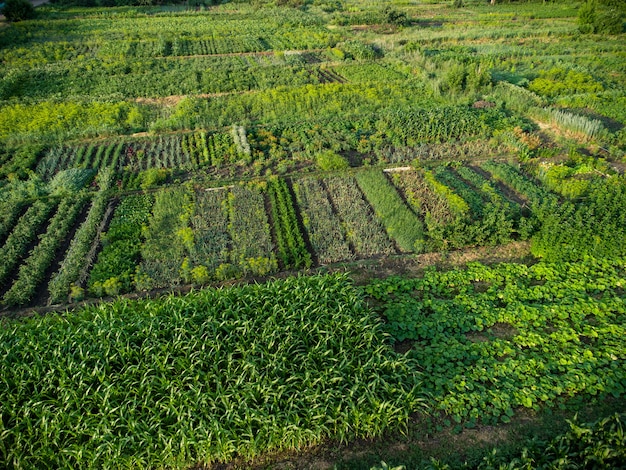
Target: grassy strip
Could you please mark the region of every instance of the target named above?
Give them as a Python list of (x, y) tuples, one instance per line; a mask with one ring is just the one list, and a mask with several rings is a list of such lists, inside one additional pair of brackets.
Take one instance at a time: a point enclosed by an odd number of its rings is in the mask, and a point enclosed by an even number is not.
[(420, 219), (406, 205), (384, 174), (379, 171), (358, 172), (356, 179), (367, 200), (373, 207), (376, 214), (382, 221), (389, 236), (393, 238), (402, 252), (421, 252), (424, 247), (424, 228)]
[(344, 275), (301, 278), (220, 290), (211, 289), (183, 296), (151, 301), (123, 301), (86, 309), (65, 317), (49, 316), (18, 322), (5, 322), (0, 330), (0, 402), (2, 433), (0, 444), (0, 466), (26, 468), (183, 468), (235, 457), (250, 458), (270, 450), (297, 449), (332, 437), (341, 440), (380, 435), (385, 429), (406, 425), (409, 414), (421, 406), (415, 392), (418, 376), (411, 361), (390, 351), (380, 320), (365, 308), (361, 297)]

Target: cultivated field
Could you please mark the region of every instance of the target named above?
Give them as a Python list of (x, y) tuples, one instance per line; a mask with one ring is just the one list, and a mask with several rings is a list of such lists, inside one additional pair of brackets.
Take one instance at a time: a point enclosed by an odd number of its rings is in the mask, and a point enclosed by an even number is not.
[[(0, 26), (0, 468), (386, 468), (382, 460), (412, 468), (524, 468), (555, 463), (563, 446), (581, 450), (569, 456), (581, 465), (600, 459), (608, 469), (626, 460), (623, 422), (626, 391), (626, 78), (625, 35), (606, 26), (624, 12), (608, 0), (597, 4), (594, 23), (587, 22), (582, 3), (568, 1), (489, 4), (484, 2), (260, 1), (208, 5), (79, 6), (55, 3), (38, 7), (36, 18)], [(567, 432), (565, 420), (579, 412), (589, 440)], [(507, 262), (487, 265), (489, 249)]]

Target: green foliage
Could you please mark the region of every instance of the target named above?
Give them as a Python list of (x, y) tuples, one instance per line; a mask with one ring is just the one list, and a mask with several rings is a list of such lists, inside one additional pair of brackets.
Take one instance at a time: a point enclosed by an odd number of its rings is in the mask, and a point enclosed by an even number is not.
[(27, 144), (13, 149), (7, 149), (5, 153), (10, 153), (11, 157), (0, 166), (0, 178), (13, 176), (19, 178), (25, 178), (29, 175), (29, 171), (36, 163), (42, 152), (43, 148), (41, 145), (33, 144)]
[(406, 26), (410, 25), (410, 21), (406, 12), (397, 10), (389, 5), (383, 9), (383, 13), (386, 23), (397, 26)]
[(30, 302), (36, 294), (36, 290), (44, 278), (47, 271), (54, 259), (58, 249), (70, 230), (84, 205), (86, 199), (84, 194), (77, 197), (67, 197), (61, 201), (54, 216), (50, 221), (46, 231), (40, 238), (38, 243), (20, 267), (18, 273), (17, 278), (9, 290), (4, 294), (3, 301), (8, 305), (13, 306), (24, 305)]
[(347, 160), (345, 158), (331, 150), (328, 150), (321, 152), (316, 155), (316, 163), (319, 168), (324, 171), (330, 171), (346, 169), (349, 165)]
[(138, 105), (125, 102), (87, 102), (83, 103), (71, 102), (58, 103), (49, 101), (45, 101), (34, 104), (5, 104), (0, 106), (0, 141), (31, 142), (45, 140), (61, 140), (73, 137), (92, 136), (104, 135), (115, 132), (124, 132), (137, 126), (136, 120), (141, 118), (142, 109)]
[(94, 170), (74, 168), (72, 169), (64, 170), (57, 173), (49, 183), (49, 190), (52, 195), (56, 195), (65, 196), (73, 194), (84, 188), (94, 177)]
[(429, 271), (421, 278), (412, 279), (395, 277), (373, 282), (363, 289), (376, 301), (376, 308), (387, 320), (386, 327), (396, 341), (413, 340), (410, 356), (416, 359), (424, 373), (423, 388), (431, 394), (430, 404), (448, 414), (457, 422), (508, 422), (518, 408), (538, 409), (545, 404), (549, 406), (561, 398), (579, 396), (584, 399), (611, 394), (620, 398), (626, 391), (626, 370), (622, 366), (626, 349), (624, 295), (622, 288), (626, 283), (623, 258), (599, 260), (588, 258), (578, 263), (539, 263), (534, 265), (502, 264), (489, 267), (471, 263), (466, 269), (443, 272)]
[(4, 0), (4, 5), (0, 10), (0, 11), (6, 18), (9, 22), (18, 22), (34, 18), (36, 14), (34, 7), (28, 0)]
[(89, 286), (90, 292), (96, 295), (104, 294), (103, 285), (109, 278), (116, 277), (123, 285), (122, 292), (131, 291), (136, 269), (141, 253), (142, 227), (147, 223), (153, 202), (152, 195), (135, 195), (126, 197), (120, 202), (115, 211), (107, 232), (103, 234), (101, 239), (102, 247), (96, 263), (90, 273)]
[(274, 230), (277, 239), (279, 256), (285, 268), (307, 268), (311, 266), (312, 262), (311, 256), (306, 247), (303, 236), (299, 227), (296, 213), (290, 191), (284, 179), (272, 178), (268, 184), (268, 190), (272, 211), (272, 216), (274, 224)]
[[(415, 363), (389, 349), (380, 319), (366, 309), (361, 297), (345, 275), (287, 279), (266, 284), (204, 291), (183, 296), (144, 301), (122, 300), (59, 316), (38, 317), (18, 322), (3, 322), (0, 332), (0, 405), (3, 416), (3, 437), (0, 449), (0, 465), (35, 469), (44, 466), (80, 468), (95, 467), (189, 468), (193, 465), (229, 461), (237, 456), (247, 460), (274, 451), (293, 451), (330, 439), (346, 443), (349, 439), (378, 437), (386, 430), (403, 428), (412, 413), (422, 409)], [(43, 420), (47, 426), (34, 425)]]
[(626, 214), (624, 210), (626, 206), (626, 183), (622, 177), (612, 177), (604, 181), (598, 181), (590, 188), (585, 200), (579, 203), (567, 202), (561, 204), (547, 203), (538, 211), (538, 217), (541, 222), (541, 228), (532, 240), (532, 252), (548, 261), (572, 261), (582, 259), (586, 256), (607, 257), (620, 257), (626, 255)]
[(616, 35), (623, 32), (624, 6), (618, 2), (610, 1), (605, 1), (587, 0), (580, 7), (578, 13), (578, 22), (580, 33), (592, 33)]
[(169, 173), (168, 169), (160, 168), (150, 168), (139, 173), (140, 187), (145, 190), (148, 189), (153, 188), (162, 184), (167, 180)]
[(484, 458), (477, 470), (489, 470), (502, 469), (505, 464), (507, 469), (515, 470), (530, 468), (544, 469), (551, 468), (555, 469), (568, 468), (619, 468), (626, 459), (626, 444), (624, 422), (626, 415), (616, 414), (600, 419), (594, 423), (581, 423), (577, 417), (568, 422), (570, 428), (567, 432), (556, 437), (549, 442), (535, 442), (522, 450), (520, 455), (513, 458), (505, 457), (494, 450), (492, 454)]
[(358, 173), (356, 179), (367, 200), (372, 206), (375, 213), (383, 223), (388, 234), (396, 243), (402, 252), (421, 252), (424, 248), (424, 228), (421, 220), (406, 205), (384, 174), (379, 171), (374, 170)]
[(569, 69), (565, 69), (558, 67), (539, 72), (539, 77), (531, 81), (528, 86), (529, 90), (542, 96), (552, 97), (564, 94), (587, 93), (601, 92), (604, 89), (601, 83), (596, 80), (587, 73)]
[(596, 0), (586, 0), (580, 7), (578, 13), (578, 23), (580, 32), (585, 33), (591, 33), (595, 32), (596, 26), (596, 20), (597, 16), (596, 9)]

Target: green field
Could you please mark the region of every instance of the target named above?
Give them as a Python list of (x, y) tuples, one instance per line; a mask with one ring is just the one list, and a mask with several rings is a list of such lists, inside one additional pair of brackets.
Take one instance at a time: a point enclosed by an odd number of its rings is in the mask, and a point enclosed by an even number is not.
[(299, 0), (165, 3), (148, 2), (54, 2), (36, 7), (34, 18), (0, 24), (0, 468), (319, 468), (394, 468), (530, 468), (555, 465), (567, 445), (580, 469), (594, 460), (617, 469), (624, 457), (626, 270), (626, 65), (623, 5), (610, 0), (538, 2)]

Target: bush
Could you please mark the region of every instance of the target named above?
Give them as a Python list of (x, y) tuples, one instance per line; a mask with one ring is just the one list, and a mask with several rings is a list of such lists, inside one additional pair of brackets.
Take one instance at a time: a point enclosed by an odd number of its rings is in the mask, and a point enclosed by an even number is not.
[(622, 4), (613, 0), (605, 0), (598, 3), (594, 0), (587, 0), (580, 8), (578, 14), (578, 23), (580, 32), (584, 33), (615, 34), (620, 34), (623, 30), (623, 20), (624, 8)]
[(159, 168), (151, 168), (141, 172), (139, 176), (141, 182), (140, 187), (144, 190), (152, 188), (164, 183), (167, 179), (169, 172), (167, 169)]
[(31, 3), (27, 0), (6, 0), (4, 6), (1, 11), (9, 22), (17, 22), (29, 19), (34, 18), (35, 14), (35, 10)]
[(317, 155), (316, 162), (320, 169), (324, 171), (339, 170), (348, 168), (348, 163), (346, 159), (340, 155), (330, 150), (327, 150)]

